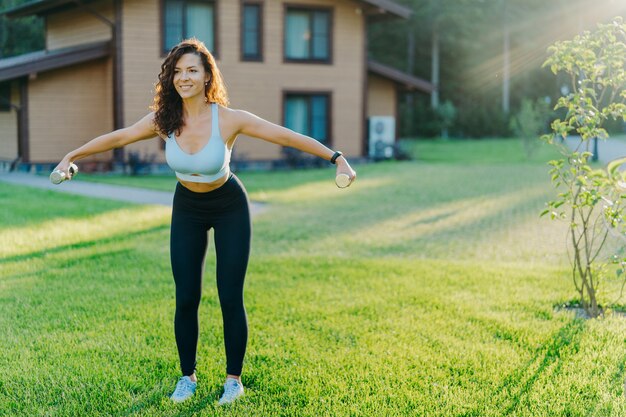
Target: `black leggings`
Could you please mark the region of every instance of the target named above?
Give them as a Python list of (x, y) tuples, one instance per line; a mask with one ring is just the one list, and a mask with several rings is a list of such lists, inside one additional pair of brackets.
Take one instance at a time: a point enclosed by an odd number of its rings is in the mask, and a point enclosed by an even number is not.
[(249, 255), (251, 238), (251, 225), (248, 198), (244, 187), (235, 175), (231, 174), (226, 183), (219, 188), (206, 193), (194, 193), (178, 183), (176, 187), (173, 203), (170, 246), (171, 263), (176, 289), (175, 334), (182, 375), (190, 375), (195, 372), (198, 335), (198, 309), (201, 297), (202, 277), (208, 240), (207, 236), (209, 229), (214, 228), (216, 259), (216, 276), (218, 293), (222, 312), (227, 368), (227, 374), (240, 375), (246, 347), (248, 330), (243, 298), (243, 288)]

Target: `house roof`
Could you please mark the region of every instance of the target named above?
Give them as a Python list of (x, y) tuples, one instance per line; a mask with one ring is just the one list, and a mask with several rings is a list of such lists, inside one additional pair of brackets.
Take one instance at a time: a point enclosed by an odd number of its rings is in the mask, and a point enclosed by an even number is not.
[(82, 3), (90, 3), (94, 0), (81, 1), (71, 0), (35, 0), (24, 4), (0, 11), (0, 15), (5, 15), (10, 18), (17, 18), (36, 14), (39, 15), (46, 14), (67, 9), (78, 6)]
[(393, 15), (401, 18), (408, 19), (413, 13), (411, 9), (396, 3), (390, 0), (358, 0), (362, 3), (365, 3), (372, 6), (376, 8), (376, 13), (388, 16), (389, 15)]
[(410, 90), (417, 90), (426, 93), (432, 93), (435, 89), (434, 85), (427, 81), (404, 72), (397, 69), (372, 60), (368, 60), (368, 70), (369, 72), (392, 81)]
[[(0, 15), (5, 15), (11, 18), (20, 17), (36, 14), (46, 14), (78, 6), (82, 3), (89, 3), (94, 0), (84, 0), (80, 1), (72, 0), (35, 0), (19, 6), (14, 7), (8, 10), (0, 11)], [(371, 15), (376, 15), (393, 16), (408, 19), (412, 13), (411, 9), (398, 4), (391, 0), (356, 0), (372, 7), (372, 11)]]
[(30, 74), (68, 66), (74, 64), (85, 62), (109, 56), (111, 53), (111, 45), (110, 41), (106, 41), (52, 50), (38, 51), (0, 60), (0, 81), (10, 80)]
[(72, 2), (68, 0), (35, 0), (24, 4), (0, 11), (0, 15), (5, 15), (10, 18), (15, 18), (37, 14), (40, 14), (45, 11), (52, 11), (60, 8), (69, 7)]

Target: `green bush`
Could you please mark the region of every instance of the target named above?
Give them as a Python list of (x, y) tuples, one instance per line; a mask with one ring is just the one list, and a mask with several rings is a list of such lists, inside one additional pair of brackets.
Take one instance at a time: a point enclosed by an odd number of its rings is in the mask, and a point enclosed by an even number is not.
[(521, 138), (523, 143), (525, 152), (528, 158), (532, 157), (540, 143), (539, 136), (548, 132), (548, 122), (551, 114), (548, 103), (543, 99), (538, 99), (534, 101), (527, 99), (523, 99), (520, 110), (511, 118), (510, 125), (511, 130), (515, 136)]
[(453, 135), (460, 137), (478, 138), (481, 137), (505, 137), (510, 136), (508, 117), (502, 110), (499, 102), (486, 100), (484, 101), (468, 101), (460, 104), (458, 112), (458, 117), (456, 122), (452, 129)]

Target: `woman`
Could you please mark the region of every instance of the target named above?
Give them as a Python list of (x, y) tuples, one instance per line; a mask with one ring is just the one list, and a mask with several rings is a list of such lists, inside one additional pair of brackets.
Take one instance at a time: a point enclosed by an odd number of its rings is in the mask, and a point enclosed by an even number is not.
[(182, 376), (170, 398), (177, 403), (194, 395), (197, 383), (195, 372), (198, 334), (198, 311), (201, 295), (201, 285), (208, 230), (214, 228), (217, 268), (217, 284), (224, 325), (224, 339), (227, 363), (226, 380), (219, 404), (227, 404), (242, 396), (244, 391), (240, 376), (247, 342), (247, 322), (243, 299), (243, 288), (250, 247), (251, 227), (247, 194), (239, 180), (229, 169), (231, 149), (240, 134), (295, 148), (331, 161), (337, 165), (337, 174), (347, 174), (353, 181), (357, 175), (340, 152), (334, 152), (315, 140), (264, 120), (248, 112), (228, 108), (227, 93), (219, 70), (212, 56), (201, 41), (193, 39), (183, 41), (172, 49), (162, 65), (151, 112), (133, 125), (98, 137), (66, 155), (56, 168), (67, 174), (71, 163), (82, 158), (157, 136), (166, 142), (166, 161), (175, 172), (178, 180), (173, 202), (170, 243), (171, 264), (176, 288), (175, 334)]

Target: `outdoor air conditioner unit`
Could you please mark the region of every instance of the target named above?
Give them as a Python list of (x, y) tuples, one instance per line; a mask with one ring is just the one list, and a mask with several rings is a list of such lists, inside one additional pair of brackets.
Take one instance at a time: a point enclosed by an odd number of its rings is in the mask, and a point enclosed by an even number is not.
[(388, 159), (394, 157), (395, 133), (395, 118), (391, 116), (373, 116), (369, 118), (369, 156), (374, 159)]

